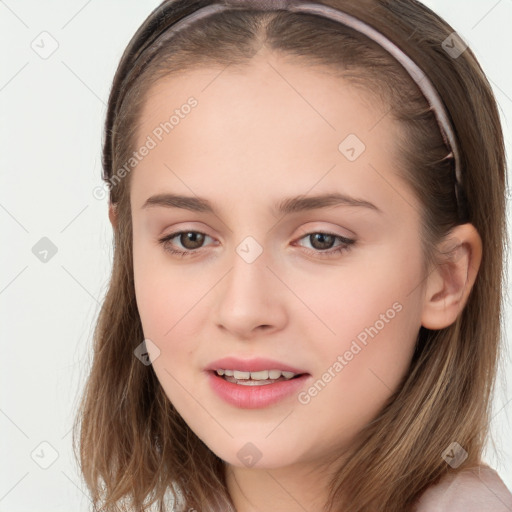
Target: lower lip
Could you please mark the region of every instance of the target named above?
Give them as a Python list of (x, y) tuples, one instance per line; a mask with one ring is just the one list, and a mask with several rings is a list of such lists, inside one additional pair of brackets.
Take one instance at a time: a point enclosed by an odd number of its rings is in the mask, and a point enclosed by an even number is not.
[(266, 407), (276, 403), (298, 392), (304, 385), (310, 374), (305, 374), (300, 376), (286, 381), (281, 381), (270, 384), (250, 386), (232, 383), (225, 380), (214, 372), (208, 371), (208, 376), (210, 385), (214, 392), (221, 398), (230, 404), (239, 408), (250, 409), (254, 409)]

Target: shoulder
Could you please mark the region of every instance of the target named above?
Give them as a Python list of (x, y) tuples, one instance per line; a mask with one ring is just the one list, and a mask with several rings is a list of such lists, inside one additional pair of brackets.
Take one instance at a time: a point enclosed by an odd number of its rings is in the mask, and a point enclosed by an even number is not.
[(481, 466), (447, 474), (438, 484), (432, 486), (422, 495), (413, 512), (512, 512), (512, 495), (495, 470), (486, 465)]

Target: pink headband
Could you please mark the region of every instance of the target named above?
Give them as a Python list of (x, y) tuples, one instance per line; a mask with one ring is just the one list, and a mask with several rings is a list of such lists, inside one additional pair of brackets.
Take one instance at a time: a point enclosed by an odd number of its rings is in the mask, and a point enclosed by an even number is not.
[(286, 0), (223, 0), (222, 4), (212, 4), (202, 7), (181, 19), (172, 25), (172, 31), (181, 30), (196, 21), (212, 14), (228, 10), (234, 7), (264, 10), (284, 10), (301, 13), (306, 13), (321, 16), (336, 21), (361, 33), (381, 46), (399, 62), (412, 78), (428, 101), (435, 116), (445, 143), (452, 152), (447, 157), (453, 157), (455, 162), (456, 198), (460, 209), (461, 199), (458, 192), (462, 182), (460, 165), (460, 157), (454, 132), (443, 102), (431, 81), (412, 59), (408, 56), (394, 43), (381, 33), (366, 23), (342, 11), (321, 4), (317, 4), (302, 0), (296, 0), (292, 3)]

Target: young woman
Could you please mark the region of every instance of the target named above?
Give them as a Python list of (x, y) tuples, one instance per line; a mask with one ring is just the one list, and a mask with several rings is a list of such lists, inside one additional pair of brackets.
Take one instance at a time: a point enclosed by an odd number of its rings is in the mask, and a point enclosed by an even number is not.
[(103, 510), (166, 510), (265, 511), (512, 511), (512, 496), (495, 471), (481, 461), (499, 352), (505, 228), (505, 162), (502, 132), (493, 93), (475, 57), (447, 23), (416, 0), (308, 1), (164, 1), (139, 28), (122, 57), (110, 93), (104, 143), (104, 178), (110, 189), (110, 218), (116, 235), (113, 273), (95, 333), (94, 360), (77, 423), (81, 466), (95, 504)]

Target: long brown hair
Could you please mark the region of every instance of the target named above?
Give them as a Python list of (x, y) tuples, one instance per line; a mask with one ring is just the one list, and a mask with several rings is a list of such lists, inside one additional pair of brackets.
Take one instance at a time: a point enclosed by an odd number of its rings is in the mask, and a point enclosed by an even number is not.
[(454, 190), (454, 170), (431, 109), (413, 81), (389, 54), (364, 36), (338, 23), (312, 15), (249, 9), (223, 11), (195, 23), (175, 34), (168, 30), (174, 22), (212, 1), (164, 1), (143, 23), (124, 51), (110, 91), (103, 150), (103, 178), (110, 188), (110, 200), (117, 210), (113, 271), (94, 334), (94, 358), (75, 423), (74, 438), (83, 475), (95, 506), (105, 510), (144, 510), (154, 503), (163, 511), (167, 492), (175, 501), (175, 510), (234, 510), (226, 486), (224, 464), (189, 428), (166, 396), (152, 368), (134, 358), (134, 350), (144, 338), (135, 298), (132, 261), (132, 230), (129, 195), (130, 175), (125, 171), (120, 180), (118, 171), (130, 158), (135, 148), (141, 110), (149, 88), (160, 78), (203, 66), (247, 66), (261, 47), (295, 58), (298, 64), (324, 66), (359, 87), (365, 88), (390, 107), (389, 115), (402, 127), (402, 137), (396, 141), (402, 156), (398, 171), (419, 199), (422, 209), (422, 237), (426, 272), (440, 261), (436, 248), (454, 226), (468, 222), (474, 225), (482, 238), (483, 252), (480, 269), (464, 310), (453, 324), (442, 330), (420, 329), (413, 359), (400, 387), (375, 419), (360, 432), (353, 445), (358, 447), (345, 461), (329, 484), (330, 495), (326, 510), (337, 511), (345, 495), (344, 512), (411, 510), (418, 497), (451, 469), (440, 455), (455, 440), (469, 453), (459, 470), (479, 464), (488, 433), (490, 408), (501, 339), (503, 260), (506, 237), (505, 210), (505, 152), (498, 110), (489, 83), (470, 48), (455, 59), (444, 50), (441, 43), (455, 30), (416, 0), (325, 0), (321, 3), (338, 8), (369, 23), (402, 48), (429, 76), (447, 107), (460, 148), (465, 200), (463, 218), (458, 213)]

